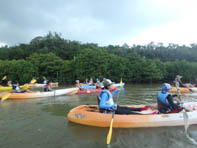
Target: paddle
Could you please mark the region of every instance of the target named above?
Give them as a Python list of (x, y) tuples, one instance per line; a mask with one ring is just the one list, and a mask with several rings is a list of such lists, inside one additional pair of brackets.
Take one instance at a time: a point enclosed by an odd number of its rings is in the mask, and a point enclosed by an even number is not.
[(7, 76), (5, 76), (1, 79), (4, 80), (8, 79), (7, 78)]
[(1, 102), (5, 101), (11, 94), (12, 93), (6, 93), (5, 95), (1, 97)]
[[(26, 85), (25, 86), (21, 88), (21, 92), (22, 91), (29, 89), (30, 85), (28, 84)], [(30, 84), (34, 84), (37, 80), (36, 79), (32, 79), (30, 83)]]
[[(181, 96), (180, 95), (181, 91), (180, 90), (179, 83), (178, 82), (175, 84), (177, 89), (178, 94), (178, 98), (181, 102)], [(188, 121), (188, 115), (184, 108), (183, 107), (183, 112), (184, 122)]]
[[(112, 114), (112, 119), (110, 124), (110, 128), (107, 136), (107, 144), (110, 144), (111, 141), (112, 131), (113, 124), (115, 111), (113, 111)], [(117, 105), (118, 103), (119, 93), (118, 91), (116, 102)], [(120, 89), (122, 86), (122, 77), (120, 83)]]

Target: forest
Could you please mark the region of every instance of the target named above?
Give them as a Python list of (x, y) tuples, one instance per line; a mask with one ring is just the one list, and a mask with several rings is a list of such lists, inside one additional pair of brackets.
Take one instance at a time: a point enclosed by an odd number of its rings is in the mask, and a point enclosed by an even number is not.
[(162, 43), (155, 44), (152, 42), (147, 45), (133, 45), (130, 47), (126, 44), (121, 46), (117, 45), (100, 46), (94, 43), (81, 43), (77, 41), (72, 41), (64, 39), (58, 34), (49, 32), (46, 36), (33, 38), (28, 44), (21, 44), (13, 46), (7, 46), (0, 47), (0, 78), (2, 78), (6, 75), (8, 80), (18, 81), (21, 83), (27, 83), (33, 78), (37, 79), (39, 83), (42, 82), (44, 77), (54, 82), (58, 82), (62, 84), (74, 84), (76, 79), (83, 81), (87, 78), (93, 77), (94, 81), (97, 77), (101, 80), (104, 78), (108, 78), (115, 82), (119, 82), (121, 78), (125, 83), (151, 83), (172, 82), (177, 74), (181, 75), (183, 82), (194, 82), (197, 77), (197, 44), (184, 45), (180, 46), (172, 43), (165, 47)]

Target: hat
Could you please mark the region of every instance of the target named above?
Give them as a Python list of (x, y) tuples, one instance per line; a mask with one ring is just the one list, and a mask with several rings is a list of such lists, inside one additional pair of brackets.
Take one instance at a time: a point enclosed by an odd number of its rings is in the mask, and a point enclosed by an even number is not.
[(79, 83), (81, 81), (77, 80), (76, 79), (76, 83)]
[(179, 75), (176, 75), (176, 79), (177, 78), (181, 79), (183, 77)]
[(115, 84), (109, 79), (104, 79), (103, 82), (104, 87), (105, 86), (109, 86), (113, 84)]

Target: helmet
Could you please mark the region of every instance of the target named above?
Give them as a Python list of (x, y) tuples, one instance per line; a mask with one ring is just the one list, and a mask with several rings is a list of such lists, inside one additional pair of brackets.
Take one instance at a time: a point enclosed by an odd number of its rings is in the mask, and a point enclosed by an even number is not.
[(103, 82), (104, 87), (105, 86), (109, 86), (113, 84), (113, 82), (109, 79), (104, 79)]
[(168, 92), (169, 89), (171, 89), (171, 85), (167, 83), (163, 83), (165, 84), (162, 84), (162, 92), (165, 92), (163, 93)]

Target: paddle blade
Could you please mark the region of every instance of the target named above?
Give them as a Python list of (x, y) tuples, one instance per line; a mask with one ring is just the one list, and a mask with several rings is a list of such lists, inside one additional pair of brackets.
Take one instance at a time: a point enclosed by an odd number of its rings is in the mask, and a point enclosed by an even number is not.
[(30, 83), (31, 84), (35, 83), (37, 80), (36, 79), (32, 79)]
[(5, 76), (1, 79), (4, 80), (8, 79), (7, 78), (7, 76)]
[(29, 85), (25, 85), (21, 90), (22, 91), (29, 89), (30, 86)]
[(110, 144), (111, 140), (112, 132), (113, 120), (114, 120), (113, 117), (110, 124), (110, 128), (107, 136), (107, 144)]
[(5, 95), (1, 97), (1, 101), (3, 101), (7, 99), (11, 94), (12, 93), (9, 93), (5, 94)]
[(121, 77), (120, 83), (120, 87), (122, 87), (122, 79)]

